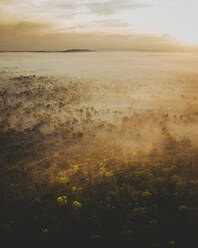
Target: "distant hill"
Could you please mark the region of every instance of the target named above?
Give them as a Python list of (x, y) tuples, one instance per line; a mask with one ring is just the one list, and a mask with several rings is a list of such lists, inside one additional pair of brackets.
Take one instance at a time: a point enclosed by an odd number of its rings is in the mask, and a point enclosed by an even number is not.
[(75, 53), (84, 52), (92, 52), (95, 50), (83, 49), (68, 49), (70, 50), (65, 50), (60, 52), (70, 53), (74, 53), (77, 52)]
[(32, 53), (74, 53), (89, 52), (93, 52), (96, 50), (82, 49), (69, 49), (67, 50), (60, 51), (56, 51), (40, 50), (0, 50), (0, 53), (8, 53), (6, 52), (13, 53), (22, 53), (20, 52), (27, 53), (25, 52)]

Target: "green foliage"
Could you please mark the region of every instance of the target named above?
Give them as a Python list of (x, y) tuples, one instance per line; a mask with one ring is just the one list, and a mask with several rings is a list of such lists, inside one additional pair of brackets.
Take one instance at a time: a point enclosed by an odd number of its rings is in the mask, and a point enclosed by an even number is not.
[(78, 201), (73, 201), (73, 203), (72, 204), (75, 209), (77, 209), (82, 207), (82, 203)]
[[(94, 248), (98, 243), (102, 247), (109, 246), (132, 247), (167, 248), (165, 247), (191, 248), (198, 247), (197, 231), (198, 223), (198, 149), (185, 139), (176, 139), (163, 129), (162, 141), (156, 149), (144, 149), (146, 145), (140, 137), (141, 150), (134, 148), (133, 141), (138, 139), (139, 132), (143, 129), (143, 119), (155, 122), (159, 118), (152, 112), (153, 118), (139, 114), (129, 117), (124, 117), (120, 126), (104, 122), (98, 118), (94, 121), (92, 117), (105, 113), (93, 108), (76, 106), (74, 119), (71, 111), (67, 106), (66, 101), (73, 106), (80, 98), (83, 91), (86, 95), (86, 87), (79, 91), (74, 83), (63, 87), (53, 86), (48, 80), (46, 84), (53, 89), (49, 92), (42, 88), (43, 82), (31, 93), (25, 91), (20, 94), (33, 101), (33, 106), (24, 108), (22, 117), (28, 120), (28, 115), (33, 114), (35, 122), (33, 126), (23, 129), (23, 127), (8, 128), (9, 124), (9, 117), (15, 110), (5, 104), (5, 109), (1, 108), (0, 136), (0, 221), (0, 232), (9, 247), (56, 247), (64, 245), (74, 247), (78, 241), (83, 245), (90, 242)], [(61, 116), (68, 114), (64, 123), (54, 114), (60, 111)], [(52, 125), (53, 132), (45, 134), (41, 130)], [(16, 109), (20, 114), (21, 104), (17, 104)], [(23, 79), (19, 78), (11, 80), (18, 82)], [(35, 77), (25, 79), (33, 82)], [(49, 109), (54, 110), (51, 115)], [(150, 135), (146, 139), (150, 142)], [(57, 112), (55, 106), (59, 106)], [(73, 96), (67, 93), (72, 92)], [(108, 115), (112, 112), (108, 110)], [(46, 109), (47, 113), (42, 110)]]
[(57, 202), (62, 205), (67, 205), (68, 203), (67, 196), (66, 195), (62, 195), (62, 196), (57, 197)]
[(69, 183), (70, 179), (66, 176), (62, 176), (64, 177), (60, 177), (59, 180), (61, 183)]

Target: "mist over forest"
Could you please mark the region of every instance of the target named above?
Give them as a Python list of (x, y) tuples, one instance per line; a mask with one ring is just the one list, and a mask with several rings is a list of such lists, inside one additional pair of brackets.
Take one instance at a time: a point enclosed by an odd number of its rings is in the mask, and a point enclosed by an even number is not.
[[(17, 61), (18, 54), (2, 55), (5, 63), (0, 62), (1, 67), (0, 76), (0, 220), (0, 230), (8, 248), (15, 244), (19, 247), (53, 247), (64, 244), (75, 245), (79, 243), (97, 246), (115, 245), (141, 247), (196, 247), (197, 241), (198, 213), (198, 133), (197, 129), (198, 119), (198, 75), (195, 69), (197, 58), (191, 54), (166, 54), (110, 53), (98, 55), (94, 51), (91, 55), (83, 54), (68, 55), (57, 60), (56, 55), (24, 55), (22, 60)], [(15, 60), (20, 66), (16, 68)], [(54, 65), (56, 70), (51, 70)]]

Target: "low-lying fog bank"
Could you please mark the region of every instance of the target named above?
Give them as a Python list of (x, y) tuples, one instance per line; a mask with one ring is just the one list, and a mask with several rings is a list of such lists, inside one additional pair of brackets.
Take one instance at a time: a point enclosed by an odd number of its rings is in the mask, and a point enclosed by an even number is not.
[[(168, 135), (177, 140), (185, 138), (194, 146), (198, 146), (198, 133), (197, 129), (198, 115), (198, 102), (197, 91), (198, 87), (197, 74), (185, 74), (175, 77), (175, 80), (171, 82), (154, 82), (149, 84), (144, 82), (140, 83), (135, 80), (129, 83), (111, 82), (97, 82), (65, 77), (54, 77), (34, 75), (24, 76), (14, 76), (13, 73), (2, 71), (0, 74), (0, 127), (2, 139), (1, 147), (2, 151), (1, 161), (5, 161), (6, 159), (20, 161), (20, 155), (27, 153), (26, 159), (34, 160), (52, 156), (55, 153), (66, 153), (76, 146), (80, 149), (76, 153), (83, 153), (86, 146), (93, 142), (100, 143), (102, 139), (114, 139), (114, 145), (118, 146), (126, 152), (130, 152), (139, 149), (147, 152), (154, 148), (159, 147), (164, 136)], [(14, 155), (16, 152), (16, 159)]]
[(198, 74), (188, 74), (178, 75), (173, 82), (141, 82), (131, 81), (130, 83), (118, 82), (97, 82), (72, 78), (60, 77), (53, 77), (33, 75), (25, 76), (15, 76), (8, 72), (0, 72), (0, 112), (1, 132), (22, 132), (29, 134), (32, 132), (39, 133), (45, 141), (56, 138), (53, 142), (56, 146), (59, 140), (68, 140), (71, 144), (75, 137), (80, 136), (81, 140), (91, 136), (102, 136), (115, 135), (119, 140), (123, 139), (123, 145), (130, 144), (137, 145), (140, 141), (144, 142), (143, 149), (147, 144), (152, 145), (160, 140), (160, 134), (167, 130), (169, 133), (177, 138), (185, 137), (191, 140), (197, 146), (197, 137), (198, 133), (196, 129), (198, 118), (198, 99), (197, 95), (198, 83)]
[[(52, 241), (46, 233), (51, 232), (52, 237), (60, 239), (75, 240), (75, 236), (94, 242), (98, 240), (107, 240), (112, 241), (113, 235), (123, 241), (130, 240), (131, 244), (143, 244), (140, 233), (145, 237), (145, 241), (152, 247), (171, 247), (177, 241), (181, 248), (184, 241), (176, 230), (179, 226), (178, 222), (174, 222), (170, 219), (168, 225), (166, 215), (170, 214), (170, 218), (176, 215), (186, 213), (186, 204), (195, 217), (195, 209), (198, 204), (196, 199), (198, 171), (197, 167), (198, 159), (198, 98), (197, 94), (198, 86), (198, 74), (192, 73), (182, 73), (176, 75), (174, 80), (142, 82), (134, 80), (123, 82), (85, 80), (60, 76), (18, 75), (8, 71), (0, 71), (0, 168), (1, 186), (0, 197), (3, 203), (2, 214), (6, 207), (6, 214), (2, 215), (3, 221), (1, 228), (2, 232), (9, 237), (10, 231), (23, 244), (36, 244), (32, 241), (34, 234), (39, 242), (49, 240), (48, 246)], [(160, 241), (161, 233), (155, 234), (160, 220), (166, 234)], [(18, 230), (26, 234), (26, 242), (20, 234)], [(24, 220), (22, 211), (25, 211), (28, 220)], [(19, 206), (13, 212), (13, 203)], [(190, 195), (188, 190), (190, 186), (192, 190)], [(29, 225), (29, 231), (23, 224)], [(88, 225), (83, 229), (84, 222)], [(162, 217), (158, 212), (162, 210)], [(117, 217), (118, 224), (114, 224)]]

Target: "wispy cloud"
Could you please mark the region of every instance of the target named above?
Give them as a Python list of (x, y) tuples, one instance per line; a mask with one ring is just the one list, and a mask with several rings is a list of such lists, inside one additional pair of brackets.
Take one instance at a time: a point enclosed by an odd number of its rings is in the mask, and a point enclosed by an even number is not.
[[(104, 47), (116, 46), (126, 48), (138, 43), (143, 46), (147, 47), (151, 44), (159, 47), (158, 43), (164, 47), (166, 42), (166, 46), (174, 43), (164, 36), (159, 37), (155, 34), (168, 34), (174, 37), (182, 38), (194, 42), (198, 41), (198, 38), (196, 30), (197, 16), (196, 10), (197, 0), (167, 0), (165, 4), (163, 0), (0, 0), (0, 42), (4, 40), (4, 46), (6, 46), (6, 42), (15, 46), (16, 42), (13, 42), (13, 35), (17, 36), (19, 46), (20, 46), (19, 39), (22, 44), (27, 44), (27, 40), (32, 44), (33, 40), (39, 40), (40, 44), (43, 44), (43, 40), (52, 39), (44, 44), (51, 44), (51, 47), (58, 47), (53, 44), (68, 44), (68, 39), (72, 40), (79, 44), (76, 39), (85, 40), (88, 46), (93, 40), (98, 48), (102, 43)], [(173, 1), (175, 8), (169, 8)], [(146, 34), (151, 34), (151, 38), (144, 36)], [(101, 34), (106, 40), (102, 41)], [(34, 36), (32, 41), (29, 36)], [(181, 5), (182, 1), (186, 5)], [(140, 32), (143, 36), (139, 36)], [(190, 6), (189, 1), (192, 3)]]
[(107, 20), (103, 19), (105, 20), (100, 20), (92, 21), (91, 23), (87, 22), (81, 24), (73, 25), (68, 25), (62, 28), (59, 28), (55, 30), (57, 33), (60, 32), (64, 33), (63, 32), (67, 33), (71, 32), (80, 33), (91, 33), (91, 32), (95, 33), (100, 32), (98, 33), (110, 34), (121, 33), (119, 34), (126, 33), (128, 29), (128, 33), (129, 32), (133, 30), (133, 26), (130, 24), (123, 22), (119, 20), (113, 19)]
[(97, 20), (93, 23), (96, 25), (103, 27), (124, 27), (122, 28), (127, 27), (131, 27), (134, 25), (124, 22), (123, 22), (118, 19), (103, 19), (101, 20)]
[(0, 22), (0, 31), (1, 35), (7, 35), (9, 36), (14, 34), (18, 34), (20, 35), (37, 33), (49, 31), (52, 26), (52, 25), (48, 23), (32, 22), (27, 22), (23, 21), (25, 22), (8, 23)]
[[(169, 36), (143, 35), (133, 35), (109, 34), (106, 32), (99, 31), (95, 32), (88, 32), (84, 31), (82, 32), (80, 31), (87, 27), (83, 25), (71, 26), (64, 29), (65, 30), (54, 31), (53, 26), (43, 23), (23, 22), (8, 24), (4, 23), (0, 23), (0, 33), (2, 34), (0, 37), (0, 49), (19, 50), (40, 50), (44, 49), (55, 50), (61, 50), (65, 49), (76, 48), (104, 49), (127, 50), (147, 50), (151, 51), (162, 50), (166, 51), (183, 49), (177, 43), (171, 40)], [(114, 25), (116, 20), (109, 21), (109, 25)], [(106, 21), (102, 22), (98, 21), (99, 25), (105, 25)], [(75, 29), (79, 29), (79, 32), (74, 32)]]
[(91, 12), (95, 14), (102, 15), (110, 15), (115, 13), (118, 12), (126, 10), (130, 11), (135, 9), (149, 7), (150, 5), (142, 3), (137, 3), (133, 1), (129, 0), (128, 1), (120, 0), (107, 0), (109, 1), (94, 2), (90, 2), (86, 4), (86, 5)]

